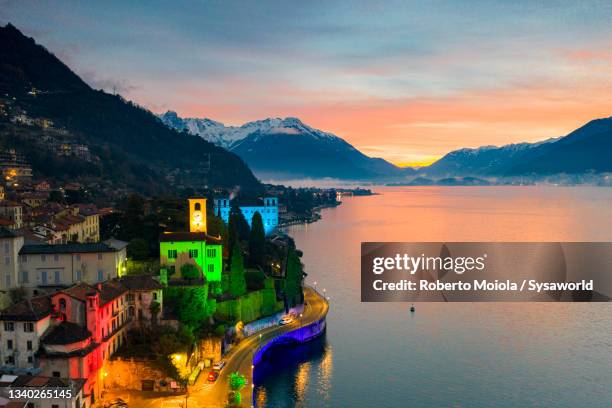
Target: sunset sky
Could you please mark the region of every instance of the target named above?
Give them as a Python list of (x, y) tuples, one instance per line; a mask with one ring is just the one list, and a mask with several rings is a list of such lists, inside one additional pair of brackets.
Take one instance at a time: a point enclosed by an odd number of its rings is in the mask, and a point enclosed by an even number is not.
[(612, 116), (612, 2), (544, 1), (509, 2), (505, 1), (431, 1), (418, 3), (385, 1), (259, 1), (127, 2), (49, 2), (0, 0), (0, 23), (10, 22), (52, 51), (94, 87), (117, 92), (158, 113), (171, 109), (183, 116), (209, 118), (233, 125), (268, 117), (296, 116), (311, 126), (337, 134), (367, 154), (401, 164), (425, 163), (456, 148), (539, 140), (564, 135), (592, 118)]

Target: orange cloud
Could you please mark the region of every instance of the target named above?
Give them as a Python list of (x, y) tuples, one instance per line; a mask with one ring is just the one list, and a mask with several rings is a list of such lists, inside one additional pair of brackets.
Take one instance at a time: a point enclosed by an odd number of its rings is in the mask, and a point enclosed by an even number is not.
[[(294, 86), (283, 81), (262, 84), (243, 78), (228, 77), (217, 83), (196, 84), (184, 83), (171, 95), (181, 95), (177, 100), (168, 99), (168, 105), (184, 116), (207, 117), (231, 124), (241, 124), (247, 121), (271, 117), (295, 116), (312, 126), (338, 135), (367, 154), (384, 158), (395, 163), (424, 163), (457, 148), (535, 141), (564, 135), (592, 119), (612, 116), (612, 75), (588, 62), (595, 55), (584, 50), (573, 54), (573, 62), (563, 68), (563, 79), (533, 80), (529, 83), (518, 83), (500, 88), (457, 92), (449, 95), (398, 99), (386, 99), (369, 97), (361, 91), (329, 88), (322, 91)], [(157, 96), (144, 94), (150, 87), (143, 86), (135, 91), (137, 101), (155, 100)]]

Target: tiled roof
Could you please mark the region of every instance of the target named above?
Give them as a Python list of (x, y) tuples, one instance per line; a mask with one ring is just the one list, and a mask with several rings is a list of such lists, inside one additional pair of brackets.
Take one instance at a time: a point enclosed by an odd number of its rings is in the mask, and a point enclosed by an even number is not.
[(0, 207), (21, 207), (22, 205), (23, 204), (7, 200), (0, 200)]
[(87, 300), (88, 295), (98, 293), (98, 290), (94, 286), (84, 283), (79, 283), (68, 288), (61, 291), (61, 292), (79, 300), (83, 301)]
[(7, 228), (0, 226), (0, 238), (13, 238), (19, 236)]
[(117, 250), (120, 250), (127, 247), (128, 246), (128, 242), (112, 238), (104, 241), (102, 242), (105, 244)]
[(221, 239), (207, 235), (206, 233), (200, 232), (164, 232), (160, 237), (160, 242), (188, 242), (205, 241), (210, 244), (221, 244)]
[(100, 293), (100, 304), (103, 305), (108, 303), (119, 297), (129, 289), (124, 286), (117, 280), (113, 279), (114, 280), (109, 280), (102, 283)]
[(161, 283), (154, 279), (154, 277), (150, 275), (133, 275), (129, 276), (125, 276), (120, 279), (121, 284), (129, 290), (154, 290), (163, 289), (163, 285)]
[(44, 337), (41, 341), (45, 344), (52, 345), (66, 345), (86, 340), (91, 337), (91, 333), (86, 328), (74, 323), (65, 321), (51, 328), (49, 332)]
[(119, 249), (105, 243), (73, 243), (69, 244), (43, 244), (25, 245), (20, 249), (20, 254), (54, 254), (83, 253), (117, 252)]
[(53, 308), (49, 296), (42, 296), (19, 302), (3, 310), (0, 314), (0, 320), (9, 321), (38, 321), (47, 316), (51, 313)]
[(23, 375), (19, 375), (9, 384), (13, 387), (37, 387), (62, 388), (74, 386), (77, 391), (81, 389), (85, 381), (84, 379), (77, 379), (73, 380), (66, 378), (39, 376)]
[(99, 294), (100, 298), (100, 304), (103, 305), (112, 301), (119, 297), (124, 293), (128, 291), (127, 287), (123, 285), (118, 279), (113, 279), (94, 286), (84, 283), (80, 283), (63, 290), (60, 292), (82, 301), (86, 301), (88, 296), (94, 294)]

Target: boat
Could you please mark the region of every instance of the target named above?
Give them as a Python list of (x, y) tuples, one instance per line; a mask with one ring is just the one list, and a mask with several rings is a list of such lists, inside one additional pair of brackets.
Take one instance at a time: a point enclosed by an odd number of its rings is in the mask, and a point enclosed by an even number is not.
[(416, 310), (414, 305), (411, 305), (410, 310), (410, 312), (414, 313), (415, 311)]

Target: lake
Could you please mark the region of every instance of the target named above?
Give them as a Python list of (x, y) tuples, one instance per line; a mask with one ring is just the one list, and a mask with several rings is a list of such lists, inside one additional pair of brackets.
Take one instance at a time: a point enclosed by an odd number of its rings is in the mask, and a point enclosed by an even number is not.
[(304, 253), (303, 260), (308, 275), (306, 282), (326, 292), (331, 297), (327, 334), (313, 343), (274, 352), (255, 371), (257, 406), (265, 407), (612, 407), (612, 304), (605, 303), (418, 303), (416, 313), (408, 313), (409, 303), (360, 303), (360, 242), (370, 241), (612, 241), (612, 188), (581, 187), (399, 187), (377, 188), (380, 195), (346, 198), (340, 207), (322, 210), (322, 220), (312, 224), (291, 227), (287, 230)]

